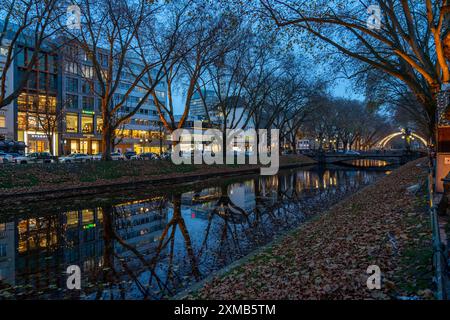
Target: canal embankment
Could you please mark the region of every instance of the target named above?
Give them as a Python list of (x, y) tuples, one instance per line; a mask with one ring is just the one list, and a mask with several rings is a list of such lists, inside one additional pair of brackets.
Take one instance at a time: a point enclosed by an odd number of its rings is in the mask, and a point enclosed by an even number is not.
[[(199, 286), (195, 286), (177, 298), (226, 300), (231, 299), (433, 299), (432, 236), (427, 207), (427, 192), (426, 188), (427, 164), (425, 159), (420, 159), (407, 164), (369, 186), (357, 192), (271, 244), (248, 257), (217, 273)], [(370, 274), (366, 273), (370, 266), (377, 266), (382, 273), (381, 289), (368, 290), (367, 283)]]
[[(113, 162), (101, 162), (58, 164), (12, 165), (7, 165), (0, 167), (0, 201), (15, 201), (16, 199), (34, 201), (57, 199), (86, 195), (105, 193), (121, 190), (131, 190), (145, 186), (155, 186), (159, 187), (175, 185), (225, 176), (232, 176), (256, 173), (261, 169), (261, 165), (176, 165), (169, 161), (117, 161)], [(316, 161), (308, 157), (300, 155), (280, 156), (280, 169), (285, 169), (317, 164)]]

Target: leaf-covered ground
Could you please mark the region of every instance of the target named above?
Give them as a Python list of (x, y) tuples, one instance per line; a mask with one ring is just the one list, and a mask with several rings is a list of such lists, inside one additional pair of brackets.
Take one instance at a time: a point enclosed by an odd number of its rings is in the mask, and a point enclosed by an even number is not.
[[(47, 164), (25, 165), (0, 165), (0, 194), (12, 194), (46, 190), (50, 191), (62, 188), (71, 188), (75, 187), (113, 185), (119, 183), (131, 183), (163, 178), (176, 178), (194, 174), (198, 175), (215, 173), (220, 174), (232, 173), (259, 167), (254, 165), (216, 165), (212, 166), (202, 165), (176, 165), (169, 161), (115, 161), (111, 162), (96, 162), (77, 164)], [(316, 162), (305, 156), (297, 155), (280, 157), (280, 165), (302, 164), (312, 164)]]
[[(408, 193), (406, 189), (415, 184), (423, 184), (426, 178), (426, 161), (418, 160), (404, 166), (372, 185), (353, 195), (295, 231), (239, 267), (234, 269), (225, 275), (208, 283), (189, 298), (206, 299), (393, 299), (402, 297), (432, 299), (431, 236), (429, 220), (426, 210), (426, 200), (424, 187), (415, 194)], [(383, 277), (382, 289), (370, 291), (367, 287), (367, 268), (371, 265), (380, 266)]]

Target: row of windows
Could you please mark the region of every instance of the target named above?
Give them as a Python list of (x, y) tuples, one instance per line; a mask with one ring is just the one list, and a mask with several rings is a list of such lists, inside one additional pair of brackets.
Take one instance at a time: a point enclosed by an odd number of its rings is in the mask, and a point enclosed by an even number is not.
[[(96, 133), (101, 133), (103, 121), (101, 117), (94, 117), (94, 115), (81, 115), (81, 123), (80, 120), (80, 115), (75, 113), (68, 113), (66, 116), (66, 133), (75, 133), (94, 134), (94, 125), (96, 129)], [(126, 138), (133, 138), (144, 139), (155, 138), (155, 136), (160, 134), (157, 132), (150, 132), (143, 130), (119, 130), (119, 136)], [(160, 122), (152, 122), (157, 126)]]
[(84, 65), (79, 65), (78, 63), (74, 62), (66, 61), (64, 67), (64, 71), (67, 73), (81, 76), (88, 79), (93, 79), (94, 77), (94, 69), (92, 66)]
[[(40, 52), (35, 62), (36, 62), (33, 69), (53, 73), (57, 73), (57, 56), (49, 53)], [(30, 48), (18, 48), (19, 52), (17, 54), (17, 62), (20, 67), (25, 67), (33, 60), (34, 49)]]
[[(68, 113), (66, 116), (66, 133), (77, 133), (81, 132), (85, 134), (94, 134), (94, 115), (82, 115), (81, 120), (80, 127), (79, 124), (79, 115), (77, 114)], [(101, 118), (97, 117), (96, 125), (97, 125), (96, 132), (101, 133), (102, 131), (102, 125), (103, 123)], [(80, 128), (81, 125), (81, 130)]]
[[(66, 91), (72, 93), (79, 93), (79, 82), (77, 78), (73, 78), (67, 77), (66, 80)], [(94, 93), (93, 89), (93, 85), (92, 81), (81, 80), (81, 92), (85, 94), (92, 94)]]
[[(28, 80), (25, 86), (29, 89), (56, 92), (57, 88), (57, 75), (44, 72), (38, 72), (34, 71), (29, 74)], [(19, 79), (25, 77), (25, 70), (19, 70)]]

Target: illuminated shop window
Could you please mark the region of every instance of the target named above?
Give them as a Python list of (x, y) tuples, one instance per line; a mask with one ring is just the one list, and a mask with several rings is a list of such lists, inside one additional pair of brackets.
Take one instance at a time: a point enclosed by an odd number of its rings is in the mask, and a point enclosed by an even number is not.
[(82, 118), (82, 132), (85, 133), (93, 133), (94, 127), (94, 117), (89, 115), (83, 115)]
[(66, 132), (71, 133), (78, 133), (78, 115), (76, 114), (67, 114), (66, 117)]

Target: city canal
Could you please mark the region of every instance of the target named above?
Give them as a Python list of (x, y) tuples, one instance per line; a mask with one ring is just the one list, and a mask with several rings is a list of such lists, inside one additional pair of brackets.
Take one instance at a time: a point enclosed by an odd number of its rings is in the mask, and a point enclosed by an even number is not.
[[(275, 177), (252, 176), (224, 178), (202, 183), (194, 183), (165, 190), (146, 190), (41, 203), (28, 204), (20, 203), (14, 206), (0, 209), (0, 298), (78, 299), (166, 299), (273, 240), (276, 236), (296, 227), (311, 217), (351, 194), (389, 173), (388, 168), (370, 163), (370, 168), (361, 167), (365, 163), (358, 163), (358, 168), (340, 167), (325, 168), (319, 167), (301, 168), (282, 171)], [(70, 265), (80, 266), (82, 276), (81, 290), (67, 290), (67, 269)]]

